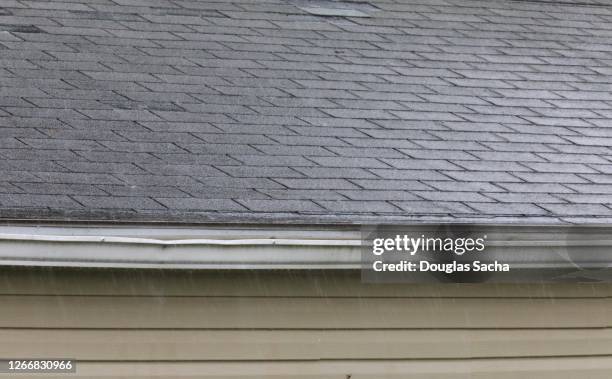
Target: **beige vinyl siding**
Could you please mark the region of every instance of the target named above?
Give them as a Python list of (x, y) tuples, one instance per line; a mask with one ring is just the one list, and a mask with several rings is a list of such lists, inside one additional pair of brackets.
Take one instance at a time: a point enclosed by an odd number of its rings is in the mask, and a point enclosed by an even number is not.
[[(194, 272), (129, 270), (3, 269), (0, 274), (0, 356), (19, 358), (72, 358), (78, 360), (78, 373), (72, 377), (95, 378), (330, 378), (336, 379), (387, 378), (612, 378), (612, 286), (599, 284), (517, 285), (472, 284), (411, 285), (407, 284), (373, 285), (361, 284), (359, 273), (339, 272)], [(68, 377), (45, 374), (45, 378)], [(35, 377), (21, 374), (20, 378)]]

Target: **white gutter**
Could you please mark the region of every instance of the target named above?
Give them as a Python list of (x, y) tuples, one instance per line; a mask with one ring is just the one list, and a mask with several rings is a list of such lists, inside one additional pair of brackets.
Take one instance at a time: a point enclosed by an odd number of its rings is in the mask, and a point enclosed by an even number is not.
[(336, 269), (359, 269), (360, 240), (256, 239), (222, 240), (204, 239), (164, 240), (124, 237), (86, 236), (19, 235), (0, 234), (0, 265), (54, 266), (81, 267), (161, 268), (184, 269)]
[[(361, 269), (361, 233), (355, 228), (278, 226), (252, 227), (211, 226), (207, 227), (90, 226), (46, 226), (15, 225), (0, 227), (0, 265), (27, 266), (194, 269)], [(560, 261), (553, 259), (539, 260), (530, 258), (541, 256), (554, 257), (565, 257), (570, 249), (583, 249), (596, 259), (598, 266), (612, 261), (612, 240), (609, 228), (595, 227), (577, 233), (576, 229), (565, 229), (557, 227), (538, 226), (534, 227), (505, 227), (490, 231), (487, 254), (493, 257), (502, 256), (507, 260), (509, 256), (518, 268), (559, 268)], [(420, 234), (424, 226), (414, 226), (414, 232)]]
[(136, 225), (121, 226), (113, 225), (9, 225), (0, 227), (0, 265), (33, 266), (136, 268), (199, 269), (359, 269), (360, 233), (356, 228), (293, 227), (251, 227), (210, 225), (205, 227), (171, 227)]

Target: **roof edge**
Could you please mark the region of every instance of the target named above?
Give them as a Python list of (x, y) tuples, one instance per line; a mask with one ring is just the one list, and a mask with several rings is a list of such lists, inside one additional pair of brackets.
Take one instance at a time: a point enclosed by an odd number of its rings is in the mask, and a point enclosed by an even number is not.
[(254, 225), (258, 224), (281, 225), (334, 225), (357, 226), (364, 224), (429, 224), (433, 223), (442, 224), (471, 223), (496, 225), (501, 224), (528, 225), (539, 224), (569, 225), (592, 224), (612, 225), (612, 217), (583, 214), (567, 215), (550, 214), (544, 215), (527, 215), (505, 214), (493, 215), (438, 213), (407, 214), (363, 213), (343, 213), (329, 214), (304, 212), (300, 213), (282, 212), (223, 212), (203, 211), (165, 212), (163, 215), (155, 212), (138, 212), (123, 210), (63, 210), (47, 208), (18, 208), (13, 209), (3, 209), (0, 218), (0, 224), (20, 223), (99, 224), (121, 225), (125, 224), (178, 225), (209, 225), (213, 224), (232, 225)]

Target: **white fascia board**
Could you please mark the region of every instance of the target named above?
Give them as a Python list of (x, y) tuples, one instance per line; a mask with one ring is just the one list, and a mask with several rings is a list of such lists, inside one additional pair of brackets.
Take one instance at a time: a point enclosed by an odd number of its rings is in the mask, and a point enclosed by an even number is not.
[[(361, 234), (358, 227), (284, 226), (195, 226), (191, 227), (134, 225), (71, 225), (0, 225), (0, 265), (13, 266), (101, 267), (118, 268), (210, 269), (359, 269), (361, 265)], [(487, 245), (490, 255), (507, 254), (509, 249), (516, 258), (516, 265), (528, 268), (558, 267), (556, 261), (535, 261), (528, 259), (544, 251), (562, 254), (569, 247), (578, 247), (601, 259), (599, 263), (612, 262), (612, 236), (610, 227), (589, 227), (578, 233), (575, 228), (570, 231), (559, 227), (541, 226), (520, 227), (510, 226), (492, 230)], [(420, 232), (424, 226), (414, 226), (414, 232)], [(558, 238), (561, 234), (569, 238)]]

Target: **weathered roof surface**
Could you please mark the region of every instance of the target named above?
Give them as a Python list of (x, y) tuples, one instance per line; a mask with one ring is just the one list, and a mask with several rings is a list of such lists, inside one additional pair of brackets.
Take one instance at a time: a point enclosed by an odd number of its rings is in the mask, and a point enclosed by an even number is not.
[(565, 220), (607, 222), (612, 220), (612, 8), (608, 0), (560, 1), (460, 0), (375, 0), (355, 3), (320, 0), (218, 1), (194, 0), (2, 0), (0, 7), (0, 213), (4, 218), (214, 221), (376, 222), (386, 220), (463, 220), (528, 222)]

